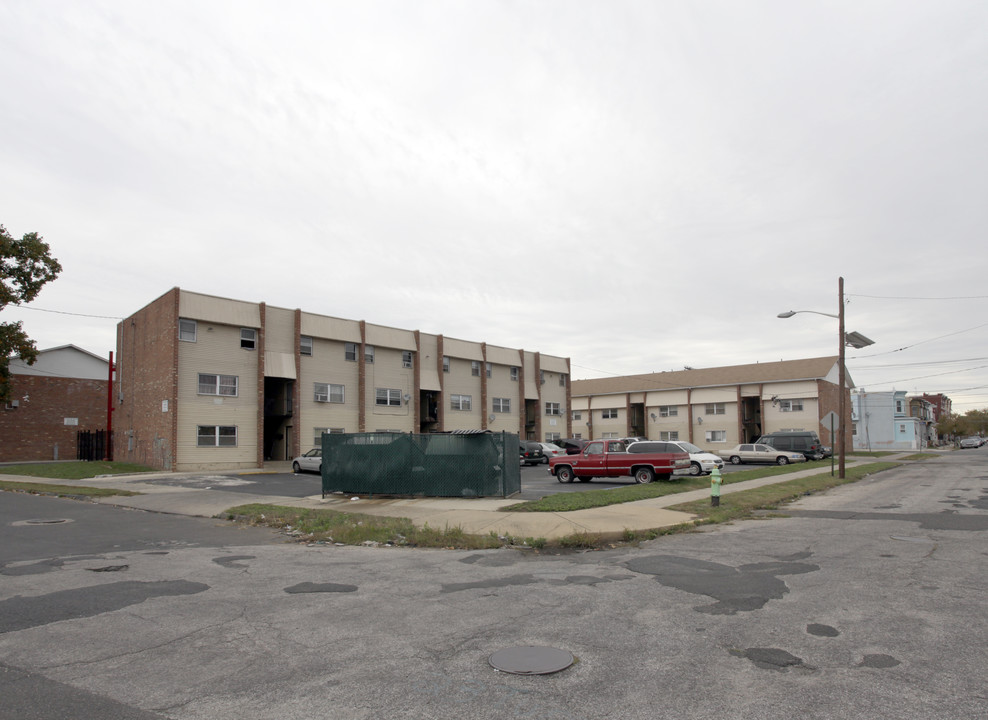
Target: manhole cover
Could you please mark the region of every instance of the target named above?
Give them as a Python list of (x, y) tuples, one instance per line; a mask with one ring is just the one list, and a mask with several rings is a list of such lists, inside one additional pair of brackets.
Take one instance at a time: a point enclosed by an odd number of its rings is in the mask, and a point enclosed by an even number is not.
[(928, 538), (917, 537), (901, 536), (889, 536), (894, 540), (910, 542), (919, 543), (932, 543), (933, 541)]
[(52, 518), (50, 519), (30, 519), (11, 523), (15, 526), (32, 525), (51, 525), (71, 522), (71, 519), (61, 518)]
[(533, 646), (524, 646), (504, 649), (496, 652), (489, 657), (489, 662), (491, 666), (500, 671), (516, 674), (528, 675), (533, 674), (550, 674), (567, 668), (575, 661), (572, 654), (562, 650), (549, 647)]

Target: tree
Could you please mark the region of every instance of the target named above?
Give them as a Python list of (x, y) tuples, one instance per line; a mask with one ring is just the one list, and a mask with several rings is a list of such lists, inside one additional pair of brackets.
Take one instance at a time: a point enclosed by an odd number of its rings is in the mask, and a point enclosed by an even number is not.
[[(62, 269), (60, 263), (51, 256), (49, 245), (35, 232), (25, 234), (20, 240), (13, 238), (4, 226), (0, 224), (0, 312), (9, 304), (17, 305), (34, 300), (45, 284), (56, 278)], [(35, 344), (22, 329), (22, 322), (0, 322), (0, 401), (9, 400), (10, 386), (9, 360), (16, 356), (30, 364), (36, 361), (38, 352)]]

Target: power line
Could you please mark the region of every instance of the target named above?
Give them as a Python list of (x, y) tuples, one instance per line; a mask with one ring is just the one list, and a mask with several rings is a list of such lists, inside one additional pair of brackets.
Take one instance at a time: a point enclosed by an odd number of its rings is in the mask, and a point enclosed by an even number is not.
[(854, 360), (854, 359), (874, 357), (895, 353), (926, 343), (964, 333), (983, 328), (988, 326), (988, 322), (974, 327), (923, 340), (917, 342), (894, 350), (881, 353), (876, 353), (868, 355), (860, 355), (849, 359)]
[(17, 305), (19, 306), (15, 306), (21, 309), (67, 315), (81, 317), (104, 319), (122, 320), (125, 318), (114, 316), (107, 316), (69, 312)]
[(938, 301), (941, 300), (960, 300), (983, 299), (988, 299), (988, 296), (958, 296), (936, 297), (900, 296), (883, 296), (859, 294), (846, 294), (846, 297), (857, 297), (873, 299), (908, 300)]

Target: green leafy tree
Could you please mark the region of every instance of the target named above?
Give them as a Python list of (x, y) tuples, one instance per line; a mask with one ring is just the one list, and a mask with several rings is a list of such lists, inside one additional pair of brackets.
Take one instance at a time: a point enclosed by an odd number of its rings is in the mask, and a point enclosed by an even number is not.
[[(51, 256), (49, 245), (35, 232), (25, 234), (20, 240), (12, 237), (4, 226), (0, 224), (0, 312), (9, 304), (17, 305), (34, 300), (45, 284), (56, 278), (62, 269), (60, 263)], [(36, 361), (38, 352), (35, 344), (23, 330), (21, 322), (0, 322), (0, 402), (9, 399), (10, 385), (9, 361), (16, 356), (31, 365)]]

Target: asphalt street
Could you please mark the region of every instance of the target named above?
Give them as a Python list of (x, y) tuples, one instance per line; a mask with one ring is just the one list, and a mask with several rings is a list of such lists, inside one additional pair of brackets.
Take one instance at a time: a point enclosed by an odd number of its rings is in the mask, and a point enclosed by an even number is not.
[[(978, 718), (988, 716), (984, 557), (988, 554), (988, 451), (987, 447), (908, 465), (823, 494), (806, 497), (783, 514), (603, 551), (548, 554), (506, 549), (480, 552), (285, 544), (282, 537), (263, 529), (239, 529), (220, 521), (160, 515), (48, 497), (0, 494), (0, 718), (44, 719), (71, 717), (206, 719), (299, 718), (700, 718)], [(551, 649), (573, 657), (574, 663), (552, 674), (522, 675), (492, 668), (492, 655), (531, 648)]]

